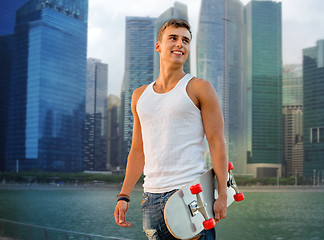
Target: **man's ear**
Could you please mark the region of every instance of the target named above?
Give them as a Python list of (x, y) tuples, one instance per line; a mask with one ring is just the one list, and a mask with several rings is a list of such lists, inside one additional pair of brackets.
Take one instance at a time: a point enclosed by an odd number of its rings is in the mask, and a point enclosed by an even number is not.
[(160, 44), (158, 40), (156, 43), (155, 50), (156, 52), (160, 52)]

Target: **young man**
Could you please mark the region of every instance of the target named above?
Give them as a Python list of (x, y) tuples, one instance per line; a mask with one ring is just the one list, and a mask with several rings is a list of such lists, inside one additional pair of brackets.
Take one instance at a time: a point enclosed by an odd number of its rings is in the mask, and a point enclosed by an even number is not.
[[(166, 201), (175, 191), (196, 178), (205, 171), (203, 153), (205, 149), (204, 136), (207, 138), (211, 155), (213, 168), (219, 184), (219, 197), (213, 204), (216, 224), (221, 219), (226, 217), (227, 208), (226, 204), (227, 200), (226, 186), (227, 178), (227, 161), (225, 149), (223, 118), (219, 102), (213, 86), (207, 81), (195, 77), (183, 71), (183, 66), (188, 56), (191, 38), (190, 26), (185, 20), (173, 19), (165, 23), (160, 29), (156, 46), (156, 50), (160, 55), (160, 73), (158, 79), (149, 85), (145, 85), (135, 90), (132, 99), (132, 108), (134, 119), (132, 146), (128, 158), (125, 180), (117, 200), (117, 204), (114, 215), (116, 223), (121, 226), (126, 227), (132, 225), (124, 219), (128, 208), (129, 197), (136, 183), (144, 170), (144, 198), (142, 202), (143, 222), (143, 227), (149, 239), (174, 239), (165, 226), (163, 215), (163, 211)], [(215, 229), (203, 232), (194, 239), (215, 239)]]

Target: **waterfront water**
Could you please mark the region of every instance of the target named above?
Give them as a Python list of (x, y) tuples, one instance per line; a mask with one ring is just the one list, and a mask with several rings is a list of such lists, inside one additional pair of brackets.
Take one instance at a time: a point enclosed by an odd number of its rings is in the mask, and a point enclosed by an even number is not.
[[(134, 190), (127, 218), (133, 225), (129, 228), (121, 228), (114, 223), (113, 213), (118, 189), (84, 189), (80, 187), (73, 189), (62, 189), (58, 188), (42, 189), (0, 189), (0, 218), (31, 224), (86, 233), (137, 240), (146, 239), (145, 235), (142, 231), (140, 203), (142, 192)], [(324, 239), (324, 192), (297, 192), (291, 191), (283, 192), (245, 192), (246, 199), (239, 203), (234, 203), (228, 210), (227, 218), (219, 223), (216, 228), (218, 240), (258, 240), (280, 240), (284, 239), (301, 240), (315, 240)]]

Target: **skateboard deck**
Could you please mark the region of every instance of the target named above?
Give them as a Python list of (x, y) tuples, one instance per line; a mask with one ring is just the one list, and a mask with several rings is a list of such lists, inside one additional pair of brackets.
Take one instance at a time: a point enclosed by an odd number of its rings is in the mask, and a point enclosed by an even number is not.
[[(218, 197), (217, 182), (213, 169), (210, 169), (190, 183), (186, 185), (171, 196), (167, 202), (164, 211), (164, 216), (167, 227), (173, 236), (180, 239), (189, 239), (194, 237), (204, 229), (212, 229), (215, 225), (214, 219), (213, 204)], [(231, 171), (233, 168), (233, 164), (229, 163), (228, 179), (227, 184), (227, 207), (235, 200), (240, 201), (244, 199), (244, 195), (238, 191), (233, 175)]]

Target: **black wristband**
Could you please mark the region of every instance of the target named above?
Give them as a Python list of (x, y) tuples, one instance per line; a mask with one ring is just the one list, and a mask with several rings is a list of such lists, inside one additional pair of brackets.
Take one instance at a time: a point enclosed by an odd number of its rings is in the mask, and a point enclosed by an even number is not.
[(130, 199), (126, 197), (118, 197), (117, 200), (117, 202), (122, 200), (128, 202), (130, 202)]

